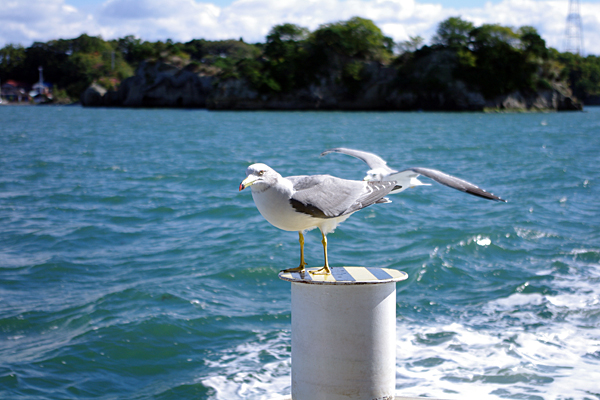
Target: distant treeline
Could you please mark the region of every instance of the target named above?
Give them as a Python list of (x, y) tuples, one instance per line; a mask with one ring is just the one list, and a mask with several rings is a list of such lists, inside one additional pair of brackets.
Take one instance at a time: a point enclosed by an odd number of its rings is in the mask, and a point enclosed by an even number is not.
[(263, 43), (248, 44), (241, 40), (212, 41), (197, 39), (184, 43), (168, 41), (147, 42), (131, 36), (109, 41), (84, 34), (77, 38), (53, 40), (45, 43), (37, 42), (27, 48), (17, 45), (8, 45), (0, 50), (0, 81), (11, 79), (30, 85), (38, 81), (38, 66), (43, 66), (44, 80), (53, 84), (55, 91), (76, 101), (89, 85), (95, 82), (109, 89), (115, 89), (123, 79), (133, 75), (140, 62), (149, 60), (170, 62), (190, 70), (223, 79), (246, 79), (254, 89), (264, 93), (289, 92), (317, 81), (333, 68), (341, 72), (339, 79), (350, 91), (359, 89), (368, 72), (367, 63), (374, 62), (395, 67), (402, 86), (409, 90), (430, 89), (445, 85), (449, 79), (459, 80), (490, 97), (517, 91), (532, 92), (550, 87), (551, 82), (566, 80), (578, 98), (584, 100), (600, 95), (600, 57), (591, 55), (585, 57), (548, 48), (534, 27), (526, 26), (516, 29), (495, 24), (474, 25), (455, 16), (440, 23), (430, 46), (423, 45), (422, 37), (412, 37), (407, 41), (396, 43), (382, 32), (371, 20), (355, 17), (347, 21), (324, 24), (314, 31), (292, 24), (274, 25)]

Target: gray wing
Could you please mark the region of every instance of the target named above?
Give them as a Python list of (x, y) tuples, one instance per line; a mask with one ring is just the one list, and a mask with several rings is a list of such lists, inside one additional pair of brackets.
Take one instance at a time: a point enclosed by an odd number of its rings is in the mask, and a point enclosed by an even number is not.
[(317, 218), (333, 218), (351, 213), (378, 202), (389, 202), (384, 198), (395, 186), (395, 182), (380, 182), (374, 181), (370, 182), (347, 180), (327, 175), (317, 175), (313, 176), (300, 176), (286, 177), (292, 182), (295, 192), (289, 201), (296, 211), (311, 215)]
[[(487, 199), (506, 202), (507, 201), (488, 192), (469, 182), (433, 169), (416, 167), (407, 169), (399, 172), (387, 166), (387, 163), (380, 157), (372, 153), (356, 150), (344, 148), (333, 148), (321, 153), (322, 156), (333, 152), (341, 153), (353, 156), (362, 160), (373, 170), (380, 169), (377, 173), (384, 172), (379, 179), (392, 180), (397, 180), (400, 186), (404, 188), (409, 187), (408, 180), (412, 177), (416, 178), (419, 174), (435, 180), (437, 182), (452, 188), (480, 197)], [(416, 175), (412, 176), (410, 171), (414, 172)]]
[(447, 174), (437, 170), (425, 168), (416, 167), (414, 168), (410, 168), (404, 171), (412, 171), (432, 179), (439, 183), (447, 186), (470, 194), (476, 196), (492, 200), (505, 202), (507, 201), (486, 191), (471, 183), (456, 177)]
[(380, 168), (387, 171), (389, 173), (398, 172), (388, 167), (386, 161), (380, 157), (372, 153), (352, 149), (344, 148), (334, 148), (325, 151), (321, 153), (321, 157), (332, 152), (346, 154), (357, 158), (363, 161), (372, 169), (376, 169)]

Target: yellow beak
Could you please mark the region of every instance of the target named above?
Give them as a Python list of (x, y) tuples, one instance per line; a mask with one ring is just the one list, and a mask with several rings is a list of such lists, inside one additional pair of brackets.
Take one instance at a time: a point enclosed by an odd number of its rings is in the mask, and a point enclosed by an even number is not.
[(241, 183), (239, 187), (239, 191), (240, 191), (250, 186), (256, 181), (256, 177), (250, 175), (244, 179)]

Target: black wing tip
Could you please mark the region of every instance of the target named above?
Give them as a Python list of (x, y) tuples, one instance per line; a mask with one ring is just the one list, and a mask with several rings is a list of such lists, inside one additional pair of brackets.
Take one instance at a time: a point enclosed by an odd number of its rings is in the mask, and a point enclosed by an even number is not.
[(487, 192), (484, 191), (487, 196), (486, 198), (487, 198), (494, 201), (507, 203), (508, 201), (502, 198), (491, 193)]
[(337, 147), (338, 148), (334, 148), (328, 149), (324, 151), (320, 154), (320, 156), (324, 156), (330, 153), (337, 152), (339, 153), (343, 148)]
[(479, 197), (489, 200), (500, 202), (504, 202), (507, 203), (508, 201), (497, 196), (493, 194), (483, 190), (479, 191), (476, 191), (466, 190), (466, 193)]

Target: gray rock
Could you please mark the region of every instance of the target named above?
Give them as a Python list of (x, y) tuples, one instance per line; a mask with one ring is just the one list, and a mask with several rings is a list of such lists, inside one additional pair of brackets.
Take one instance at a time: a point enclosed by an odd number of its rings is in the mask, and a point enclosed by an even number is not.
[[(564, 83), (553, 82), (550, 89), (529, 94), (516, 92), (490, 99), (484, 98), (483, 94), (468, 87), (464, 82), (453, 79), (451, 67), (455, 56), (448, 51), (433, 54), (431, 59), (421, 60), (413, 76), (403, 77), (405, 84), (398, 77), (396, 69), (373, 62), (363, 64), (363, 78), (352, 86), (344, 83), (341, 68), (332, 68), (315, 83), (289, 93), (261, 93), (254, 89), (243, 79), (232, 79), (220, 80), (216, 77), (161, 62), (144, 62), (138, 68), (135, 75), (124, 80), (117, 91), (108, 91), (97, 85), (90, 86), (82, 95), (82, 105), (87, 106), (160, 107), (208, 108), (216, 110), (418, 110), (481, 111), (486, 110), (521, 110), (525, 111), (550, 110), (579, 110), (583, 107)], [(438, 81), (435, 87), (421, 88), (413, 82)]]
[(84, 91), (81, 97), (81, 104), (84, 106), (103, 106), (103, 96), (106, 94), (107, 90), (103, 87), (95, 83), (94, 83)]
[[(131, 107), (168, 107), (205, 108), (207, 97), (211, 92), (214, 77), (201, 75), (185, 69), (181, 69), (165, 63), (158, 62), (152, 63), (143, 61), (138, 68), (135, 75), (124, 80), (117, 91), (106, 91), (102, 93), (96, 90), (97, 94), (90, 91), (94, 85), (84, 92), (84, 98), (89, 90), (90, 102), (81, 100), (84, 106), (96, 106), (101, 105)], [(96, 98), (101, 94), (101, 99)]]

